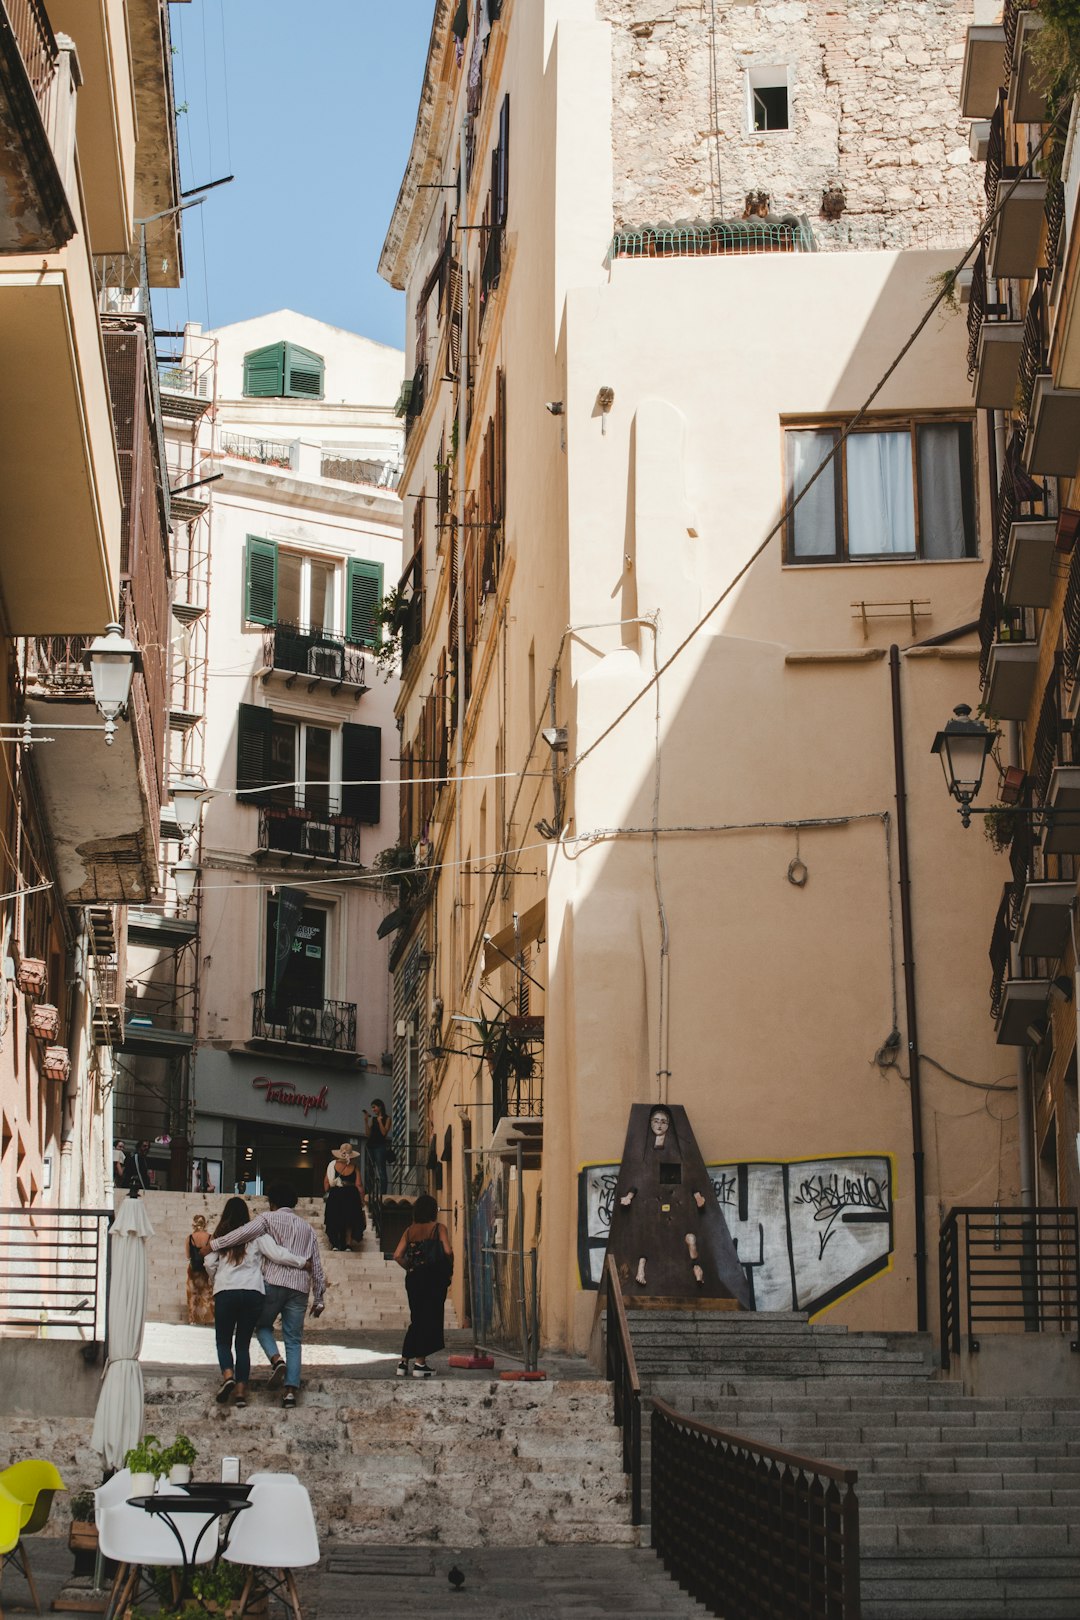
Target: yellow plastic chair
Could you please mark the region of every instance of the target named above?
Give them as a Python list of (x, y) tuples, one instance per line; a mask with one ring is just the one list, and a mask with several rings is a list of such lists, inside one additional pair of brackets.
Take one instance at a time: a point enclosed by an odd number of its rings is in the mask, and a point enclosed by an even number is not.
[[(0, 1577), (9, 1557), (15, 1554), (18, 1547), (22, 1530), (23, 1504), (0, 1485)], [(2, 1608), (0, 1608), (0, 1620), (2, 1620)]]
[(41, 1612), (28, 1554), (22, 1538), (39, 1531), (47, 1524), (55, 1492), (67, 1489), (58, 1471), (52, 1463), (42, 1459), (30, 1459), (12, 1465), (0, 1472), (0, 1490), (15, 1501), (19, 1509), (19, 1532), (13, 1547), (4, 1550), (0, 1564), (0, 1575), (9, 1562), (24, 1576), (37, 1613)]

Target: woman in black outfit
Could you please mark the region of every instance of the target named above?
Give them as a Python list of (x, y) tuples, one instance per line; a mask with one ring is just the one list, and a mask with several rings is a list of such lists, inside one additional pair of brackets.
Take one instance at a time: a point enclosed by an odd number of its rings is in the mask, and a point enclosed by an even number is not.
[(426, 1360), (429, 1354), (444, 1348), (444, 1310), (447, 1291), (453, 1268), (453, 1254), (446, 1226), (438, 1221), (438, 1208), (435, 1198), (422, 1194), (414, 1204), (414, 1220), (400, 1240), (393, 1259), (406, 1270), (406, 1288), (410, 1309), (410, 1322), (404, 1340), (397, 1376), (409, 1377), (409, 1359), (415, 1357), (414, 1378), (431, 1378), (435, 1373)]
[(366, 1225), (364, 1206), (366, 1198), (357, 1163), (358, 1155), (350, 1143), (344, 1143), (334, 1151), (334, 1157), (326, 1172), (324, 1183), (327, 1194), (325, 1209), (325, 1227), (331, 1248), (341, 1251), (360, 1244)]

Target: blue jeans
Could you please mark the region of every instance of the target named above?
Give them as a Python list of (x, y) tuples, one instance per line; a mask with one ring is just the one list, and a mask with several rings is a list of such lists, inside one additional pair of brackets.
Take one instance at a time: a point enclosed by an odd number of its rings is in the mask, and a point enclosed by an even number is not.
[(387, 1192), (388, 1177), (387, 1172), (387, 1149), (385, 1141), (374, 1144), (369, 1140), (367, 1144), (369, 1186), (378, 1183), (378, 1189), (381, 1196), (385, 1196)]
[[(256, 1290), (234, 1289), (217, 1292), (214, 1301), (216, 1341), (220, 1369), (224, 1373), (234, 1368), (237, 1382), (246, 1383), (250, 1375), (249, 1344), (264, 1304), (263, 1296)], [(235, 1361), (233, 1353), (235, 1339)]]
[(286, 1387), (299, 1389), (301, 1374), (301, 1344), (308, 1299), (306, 1292), (277, 1285), (266, 1284), (265, 1303), (256, 1331), (258, 1342), (268, 1358), (273, 1359), (279, 1354), (273, 1328), (274, 1321), (280, 1316), (285, 1349)]

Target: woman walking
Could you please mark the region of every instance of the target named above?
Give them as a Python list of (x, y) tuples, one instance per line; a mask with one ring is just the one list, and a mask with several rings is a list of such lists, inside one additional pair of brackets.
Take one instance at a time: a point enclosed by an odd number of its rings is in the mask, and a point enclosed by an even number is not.
[(366, 1197), (357, 1162), (358, 1156), (351, 1144), (346, 1142), (338, 1147), (324, 1177), (324, 1185), (327, 1195), (325, 1209), (325, 1226), (331, 1249), (342, 1251), (361, 1243), (366, 1224), (364, 1209)]
[(187, 1296), (188, 1320), (191, 1325), (211, 1325), (214, 1321), (214, 1296), (211, 1277), (206, 1267), (206, 1256), (209, 1249), (210, 1237), (205, 1216), (197, 1213), (193, 1218), (191, 1232), (186, 1240), (187, 1258)]
[[(265, 1301), (262, 1260), (303, 1270), (309, 1263), (265, 1234), (222, 1251), (206, 1250), (204, 1262), (214, 1281), (214, 1321), (222, 1382), (215, 1399), (225, 1405), (233, 1395), (236, 1407), (246, 1406), (246, 1387), (250, 1374), (249, 1342), (262, 1314)], [(239, 1197), (229, 1198), (213, 1235), (219, 1239), (247, 1224), (251, 1218), (247, 1204)]]
[(424, 1194), (415, 1201), (413, 1221), (402, 1236), (393, 1258), (406, 1271), (406, 1289), (410, 1310), (410, 1321), (404, 1340), (397, 1376), (408, 1377), (410, 1359), (415, 1358), (412, 1374), (413, 1378), (431, 1378), (435, 1372), (426, 1359), (430, 1354), (444, 1348), (444, 1305), (453, 1267), (453, 1253), (446, 1227), (438, 1221), (438, 1205), (433, 1197)]
[(363, 1112), (366, 1124), (366, 1146), (369, 1164), (369, 1175), (373, 1184), (377, 1186), (380, 1197), (384, 1197), (388, 1189), (387, 1164), (391, 1150), (389, 1140), (391, 1121), (383, 1100), (377, 1097), (372, 1102), (370, 1114), (366, 1108)]

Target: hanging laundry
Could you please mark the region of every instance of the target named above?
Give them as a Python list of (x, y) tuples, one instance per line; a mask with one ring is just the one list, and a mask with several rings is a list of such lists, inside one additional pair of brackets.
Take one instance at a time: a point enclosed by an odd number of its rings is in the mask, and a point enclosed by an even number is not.
[(452, 22), (452, 32), (455, 37), (455, 51), (456, 65), (460, 68), (464, 59), (464, 49), (469, 26), (469, 0), (460, 0)]

